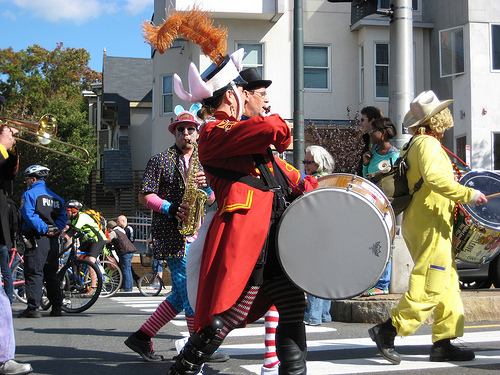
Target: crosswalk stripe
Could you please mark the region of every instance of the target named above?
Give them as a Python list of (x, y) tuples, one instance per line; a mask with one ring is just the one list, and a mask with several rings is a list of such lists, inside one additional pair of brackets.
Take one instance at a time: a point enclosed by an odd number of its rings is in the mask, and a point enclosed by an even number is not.
[[(326, 375), (349, 374), (354, 374), (376, 372), (390, 372), (399, 371), (406, 374), (410, 371), (449, 368), (467, 365), (472, 366), (477, 366), (495, 364), (500, 362), (500, 351), (496, 350), (493, 351), (483, 351), (476, 353), (476, 357), (473, 361), (463, 362), (430, 362), (428, 355), (402, 355), (402, 361), (400, 365), (392, 365), (384, 359), (380, 357), (367, 357), (361, 358), (330, 361), (307, 361), (307, 375)], [(261, 365), (244, 365), (243, 368), (252, 373), (257, 374), (261, 373)], [(224, 350), (225, 354), (230, 354), (228, 351)]]

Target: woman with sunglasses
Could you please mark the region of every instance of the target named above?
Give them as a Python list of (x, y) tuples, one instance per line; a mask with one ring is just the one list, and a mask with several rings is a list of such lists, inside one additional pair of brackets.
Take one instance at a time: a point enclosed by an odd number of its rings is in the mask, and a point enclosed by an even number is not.
[[(396, 136), (397, 132), (394, 124), (392, 120), (388, 118), (375, 119), (372, 123), (372, 128), (370, 132), (370, 138), (373, 145), (372, 151), (367, 152), (363, 154), (363, 178), (370, 174), (382, 170), (390, 168), (399, 156), (400, 152), (397, 148), (390, 143), (390, 140)], [(363, 296), (367, 296), (384, 294), (388, 294), (391, 276), (391, 262), (389, 261), (384, 272), (376, 285), (362, 294)]]
[[(363, 108), (360, 112), (361, 115), (360, 120), (359, 119), (362, 133), (363, 149), (361, 155), (371, 150), (372, 144), (370, 138), (371, 124), (375, 119), (379, 119), (383, 117), (383, 113), (381, 109), (377, 107), (373, 106), (368, 106)], [(363, 158), (361, 157), (356, 171), (358, 175), (362, 175), (363, 167)]]

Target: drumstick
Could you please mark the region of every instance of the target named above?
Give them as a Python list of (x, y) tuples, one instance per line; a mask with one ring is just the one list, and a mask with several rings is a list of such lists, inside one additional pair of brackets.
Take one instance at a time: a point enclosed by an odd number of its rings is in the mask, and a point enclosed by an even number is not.
[(494, 198), (500, 196), (500, 192), (498, 193), (497, 193), (486, 196), (486, 199), (489, 199)]

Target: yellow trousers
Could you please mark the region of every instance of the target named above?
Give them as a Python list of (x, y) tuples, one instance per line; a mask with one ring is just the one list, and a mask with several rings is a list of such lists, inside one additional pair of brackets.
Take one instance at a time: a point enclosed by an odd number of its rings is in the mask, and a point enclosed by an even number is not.
[(452, 339), (463, 335), (464, 321), (464, 313), (460, 293), (457, 270), (450, 246), (447, 250), (440, 250), (432, 247), (423, 250), (423, 254), (412, 254), (415, 266), (410, 277), (409, 289), (402, 297), (397, 307), (390, 312), (393, 324), (396, 328), (399, 335), (406, 336), (413, 334), (434, 311), (434, 322), (432, 326), (432, 342), (448, 338)]

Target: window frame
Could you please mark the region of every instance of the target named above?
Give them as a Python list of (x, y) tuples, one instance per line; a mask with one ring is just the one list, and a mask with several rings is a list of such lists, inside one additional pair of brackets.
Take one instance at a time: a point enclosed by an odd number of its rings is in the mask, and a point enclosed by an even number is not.
[[(439, 30), (439, 58), (440, 76), (441, 78), (450, 77), (454, 77), (465, 73), (465, 51), (464, 30), (465, 30), (464, 26), (459, 26), (450, 28)], [(456, 31), (461, 31), (462, 35), (462, 67), (463, 71), (455, 71), (451, 73), (445, 74), (443, 72), (443, 56), (442, 36), (444, 32), (448, 32), (452, 33), (451, 36), (457, 35)], [(456, 55), (458, 52), (455, 47), (456, 42), (456, 38), (452, 38), (451, 43), (453, 46), (449, 49), (453, 55)], [(453, 71), (456, 67), (456, 64), (452, 64)]]
[(239, 48), (244, 48), (243, 45), (253, 45), (260, 46), (260, 61), (255, 64), (245, 63), (243, 58), (242, 65), (242, 69), (245, 69), (253, 67), (257, 69), (261, 75), (262, 79), (265, 79), (265, 68), (264, 70), (265, 62), (265, 43), (260, 42), (244, 41), (236, 41), (235, 44), (236, 50), (241, 49)]
[[(491, 71), (494, 72), (500, 72), (500, 23), (491, 23), (490, 26), (490, 42), (491, 48), (490, 46), (491, 60), (490, 58), (491, 66)], [(494, 35), (493, 31), (493, 27), (497, 27), (498, 29), (498, 49), (497, 53), (498, 57), (498, 66), (499, 67), (495, 68), (494, 60), (495, 56), (495, 52), (493, 39)]]
[[(171, 74), (164, 74), (166, 75), (161, 75), (161, 105), (161, 112), (160, 114), (164, 116), (167, 115), (171, 115), (173, 112), (173, 106), (174, 108), (173, 101), (173, 75)], [(165, 111), (165, 99), (166, 95), (171, 97), (172, 107), (170, 111)], [(171, 84), (170, 91), (170, 92), (165, 93), (165, 79), (166, 77), (170, 77)]]
[[(374, 41), (373, 54), (373, 75), (374, 79), (373, 80), (374, 100), (379, 101), (389, 101), (389, 85), (390, 63), (390, 43), (386, 41)], [(386, 97), (377, 95), (377, 66), (383, 66), (387, 68), (387, 86), (388, 94)], [(377, 64), (377, 45), (387, 45), (388, 60), (388, 64)]]
[(364, 92), (365, 88), (365, 47), (364, 45), (358, 45), (359, 57), (359, 102), (362, 103), (364, 102), (365, 98)]
[[(306, 53), (306, 48), (314, 47), (315, 48), (325, 48), (327, 55), (327, 67), (306, 67), (305, 62), (303, 67), (304, 71), (304, 92), (332, 92), (332, 83), (331, 85), (332, 77), (332, 67), (331, 48), (330, 44), (313, 43), (309, 44), (304, 44), (303, 55), (305, 61)], [(326, 88), (306, 88), (305, 77), (305, 69), (326, 69)]]

